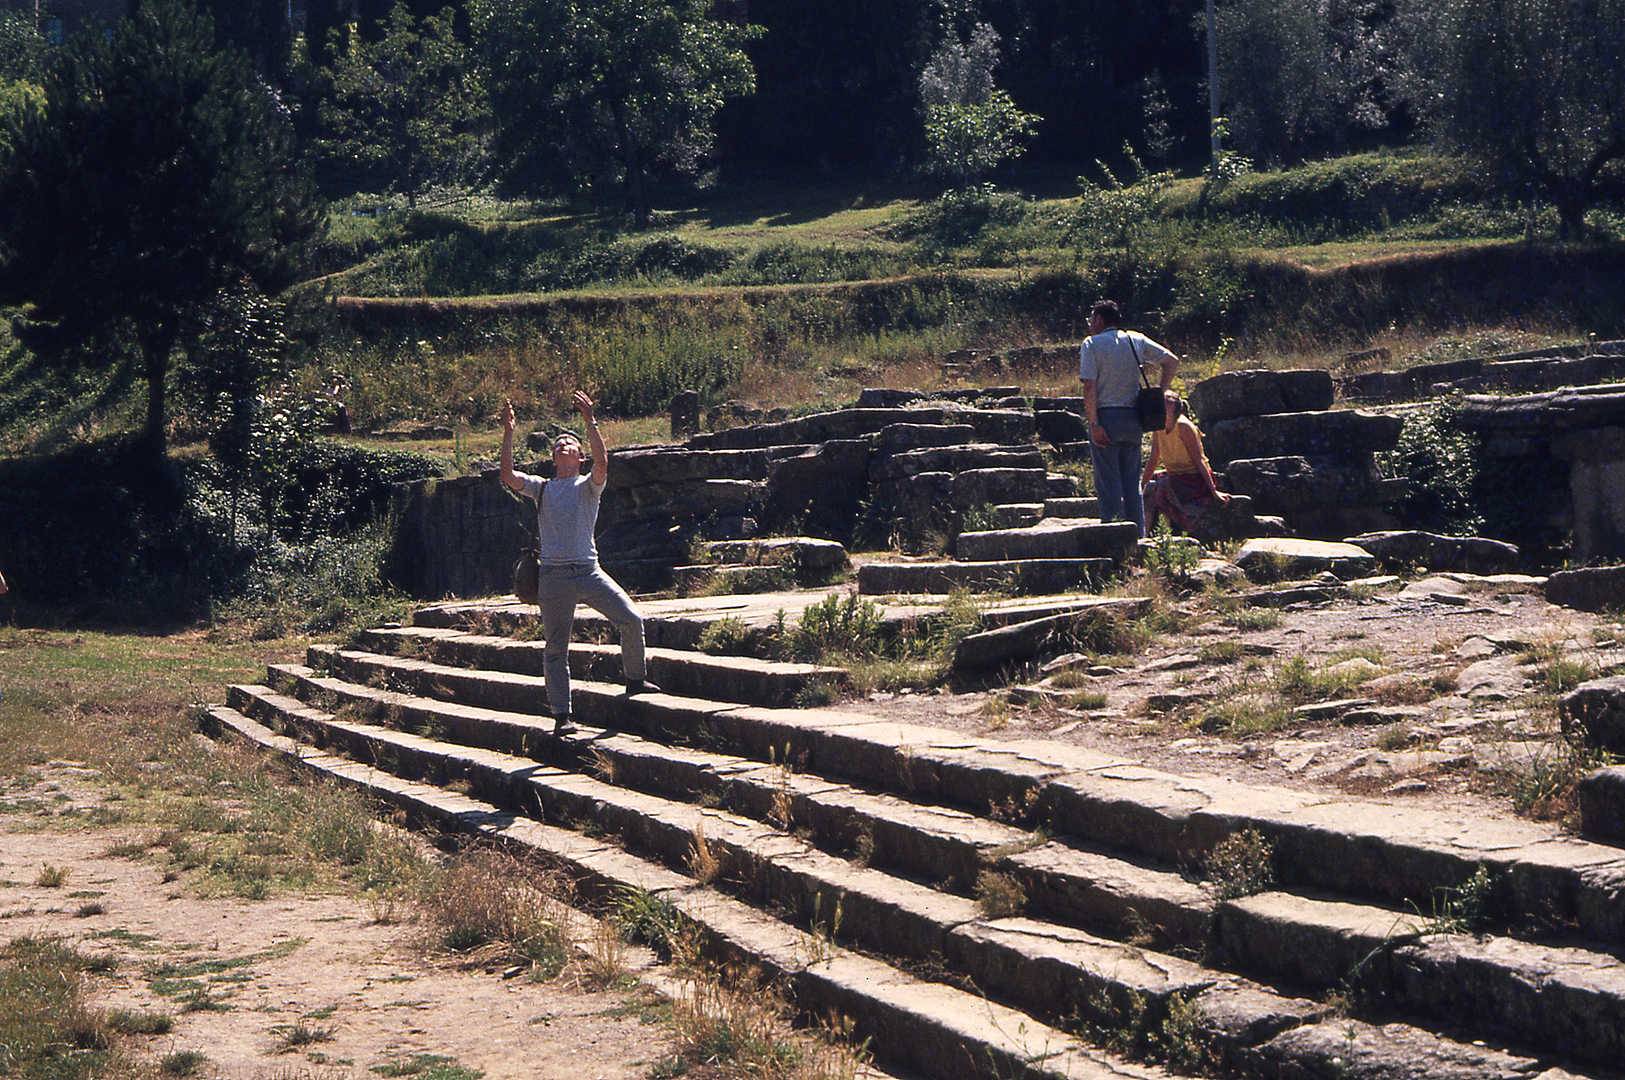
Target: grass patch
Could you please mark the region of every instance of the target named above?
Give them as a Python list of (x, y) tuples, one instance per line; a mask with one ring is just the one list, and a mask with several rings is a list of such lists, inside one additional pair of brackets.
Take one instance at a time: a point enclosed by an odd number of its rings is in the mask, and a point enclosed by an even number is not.
[(169, 1014), (123, 1009), (117, 1009), (106, 1013), (105, 1022), (110, 1029), (121, 1034), (142, 1035), (167, 1035), (173, 1028), (173, 1017)]
[(1369, 671), (1361, 669), (1338, 670), (1315, 666), (1305, 657), (1297, 656), (1289, 659), (1277, 668), (1274, 680), (1275, 693), (1285, 702), (1291, 705), (1298, 705), (1345, 696), (1352, 692), (1362, 683), (1372, 677)]
[(207, 1061), (207, 1057), (203, 1052), (195, 1050), (182, 1050), (169, 1053), (160, 1060), (159, 1069), (165, 1076), (186, 1077), (195, 1075)]
[(276, 1053), (286, 1053), (331, 1040), (336, 1032), (336, 1027), (324, 1027), (308, 1025), (302, 1021), (289, 1025), (276, 1025), (270, 1029), (278, 1038)]
[(58, 888), (64, 886), (72, 873), (71, 868), (42, 864), (41, 869), (34, 882), (37, 886), (49, 888)]
[(54, 938), (15, 938), (0, 951), (0, 1046), (5, 1049), (4, 1074), (29, 1080), (77, 1080), (104, 1075), (114, 1070), (113, 1033), (102, 1014), (87, 1005), (81, 975), (97, 968), (99, 962)]

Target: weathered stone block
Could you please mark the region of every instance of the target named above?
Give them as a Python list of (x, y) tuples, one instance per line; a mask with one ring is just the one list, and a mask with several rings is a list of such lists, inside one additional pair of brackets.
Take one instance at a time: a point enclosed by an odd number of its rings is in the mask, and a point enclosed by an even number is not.
[(1576, 787), (1576, 795), (1580, 813), (1581, 833), (1587, 837), (1618, 845), (1625, 841), (1625, 766), (1610, 766), (1590, 772)]
[(1560, 720), (1564, 736), (1583, 741), (1586, 746), (1615, 753), (1625, 752), (1625, 676), (1610, 676), (1585, 682), (1560, 700)]
[(699, 432), (701, 419), (700, 396), (696, 390), (685, 390), (674, 396), (669, 407), (671, 437), (675, 440), (685, 439)]
[(837, 541), (808, 537), (777, 537), (764, 539), (722, 541), (706, 544), (706, 550), (717, 560), (730, 563), (754, 565), (784, 565), (793, 563), (804, 572), (821, 573), (845, 567), (849, 561), (846, 549)]
[(1254, 582), (1266, 582), (1329, 572), (1344, 581), (1370, 575), (1376, 570), (1377, 561), (1368, 551), (1351, 544), (1324, 541), (1266, 537), (1251, 539), (1242, 546), (1234, 561)]
[(877, 483), (925, 472), (962, 472), (974, 469), (1005, 468), (1044, 468), (1043, 456), (1036, 447), (1008, 447), (987, 443), (930, 447), (898, 453), (874, 463), (871, 476)]
[(967, 425), (951, 425), (899, 423), (887, 426), (873, 437), (873, 446), (877, 455), (887, 456), (923, 448), (953, 446), (971, 443), (976, 440), (975, 429)]
[(1516, 545), (1481, 537), (1452, 537), (1412, 530), (1376, 532), (1350, 536), (1346, 542), (1365, 548), (1386, 566), (1425, 566), (1431, 570), (1452, 571), (1476, 574), (1495, 574), (1515, 571), (1521, 565)]
[(1610, 609), (1625, 608), (1625, 566), (1583, 568), (1557, 572), (1548, 577), (1544, 591), (1547, 602), (1586, 611), (1596, 612)]
[(959, 406), (945, 407), (943, 423), (966, 424), (973, 426), (980, 440), (1006, 445), (1017, 445), (1032, 442), (1037, 433), (1032, 413), (1026, 409), (970, 408)]
[(1210, 462), (1219, 469), (1235, 460), (1247, 458), (1269, 458), (1295, 455), (1307, 457), (1322, 456), (1354, 460), (1374, 452), (1392, 449), (1397, 443), (1404, 422), (1399, 417), (1349, 410), (1250, 416), (1210, 424), (1204, 428), (1204, 444)]
[(1570, 470), (1569, 483), (1573, 514), (1573, 557), (1582, 562), (1625, 557), (1625, 461), (1576, 460)]
[(1034, 411), (1034, 419), (1037, 436), (1044, 441), (1053, 444), (1061, 444), (1085, 441), (1088, 437), (1088, 424), (1081, 411), (1077, 412), (1061, 410)]
[(1035, 468), (989, 468), (965, 470), (956, 474), (950, 490), (950, 497), (954, 508), (963, 510), (978, 506), (1014, 503), (1043, 503), (1047, 487), (1047, 475), (1043, 467)]
[(769, 497), (763, 512), (764, 527), (770, 531), (791, 527), (807, 534), (834, 538), (848, 536), (862, 500), (867, 493), (868, 462), (870, 453), (868, 440), (831, 440), (807, 452), (773, 462), (770, 467)]
[(1314, 462), (1300, 455), (1262, 458), (1243, 458), (1228, 462), (1224, 469), (1224, 490), (1250, 496), (1258, 513), (1281, 514), (1325, 507), (1362, 506), (1381, 502), (1386, 490), (1373, 461), (1369, 459), (1353, 464), (1321, 459)]
[(1187, 397), (1191, 410), (1205, 424), (1257, 415), (1318, 411), (1330, 410), (1334, 400), (1334, 389), (1330, 373), (1324, 369), (1295, 369), (1279, 371), (1257, 369), (1223, 373), (1200, 382), (1190, 388)]
[(912, 404), (925, 399), (925, 393), (915, 390), (887, 388), (865, 388), (860, 393), (856, 404), (857, 408), (894, 408)]
[(1074, 523), (1051, 523), (1047, 521), (1031, 529), (999, 530), (960, 533), (956, 541), (956, 558), (962, 561), (986, 561), (1011, 559), (1080, 558), (1106, 558), (1122, 561), (1139, 540), (1138, 529), (1132, 522), (1121, 521), (1106, 523), (1086, 521)]
[(687, 481), (719, 479), (740, 480), (764, 480), (768, 473), (768, 455), (762, 450), (697, 450), (672, 447), (636, 447), (610, 451), (606, 488), (613, 489), (650, 484), (668, 484)]

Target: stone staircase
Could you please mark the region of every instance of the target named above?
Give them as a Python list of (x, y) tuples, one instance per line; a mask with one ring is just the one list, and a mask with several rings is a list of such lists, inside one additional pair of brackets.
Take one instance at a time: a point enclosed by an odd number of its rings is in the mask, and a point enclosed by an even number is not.
[[(641, 890), (672, 906), (713, 957), (778, 977), (808, 1018), (846, 1018), (883, 1068), (921, 1077), (1162, 1077), (1172, 1071), (1209, 1077), (1613, 1077), (1625, 1054), (1625, 852), (1529, 822), (1437, 813), (1149, 770), (1130, 761), (1043, 740), (997, 742), (846, 710), (791, 707), (815, 687), (845, 681), (843, 670), (694, 653), (695, 624), (721, 615), (649, 616), (650, 674), (664, 692), (628, 698), (617, 684), (618, 650), (581, 642), (571, 652), (580, 735), (555, 740), (542, 706), (540, 643), (512, 636), (531, 616), (514, 603), (473, 602), (424, 608), (411, 625), (370, 630), (352, 647), (312, 646), (305, 665), (273, 665), (264, 684), (236, 686), (207, 715), (212, 733), (261, 745), (314, 774), (363, 788), (416, 821), (533, 850), (571, 869), (587, 895), (606, 899)], [(1250, 828), (1272, 843), (1276, 891), (1226, 898), (1228, 880), (1196, 880), (1214, 848)], [(1014, 602), (1002, 619), (1019, 622), (1035, 606)]]

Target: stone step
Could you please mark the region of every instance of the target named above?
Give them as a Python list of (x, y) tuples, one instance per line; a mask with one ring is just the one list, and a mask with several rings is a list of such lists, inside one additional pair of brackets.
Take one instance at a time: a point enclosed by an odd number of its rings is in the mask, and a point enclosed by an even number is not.
[(949, 808), (861, 790), (791, 769), (700, 749), (668, 746), (639, 739), (551, 739), (551, 722), (534, 716), (444, 704), (396, 691), (376, 689), (321, 676), (301, 665), (274, 665), (269, 680), (284, 692), (234, 686), (227, 704), (266, 723), (278, 712), (278, 702), (321, 702), (342, 714), (418, 734), (433, 733), (456, 743), (558, 764), (571, 764), (589, 741), (595, 767), (621, 785), (668, 798), (700, 799), (762, 821), (786, 823), (824, 849), (969, 893), (985, 868), (1011, 875), (1021, 882), (1036, 911), (1074, 925), (1106, 932), (1146, 932), (1163, 945), (1199, 946), (1212, 906), (1202, 890), (1171, 869), (1137, 864), (1038, 836), (1031, 831)]
[(1037, 524), (1045, 515), (1045, 502), (1021, 502), (993, 505), (991, 513), (991, 525), (1000, 529), (1029, 527)]
[(1098, 520), (1098, 498), (1091, 496), (1086, 497), (1068, 497), (1052, 498), (1046, 501), (1044, 514), (1046, 518), (1057, 518), (1076, 519), (1081, 518)]
[(960, 533), (955, 542), (956, 560), (971, 562), (1018, 559), (1081, 558), (1106, 558), (1121, 562), (1139, 539), (1137, 528), (1131, 522), (1121, 521), (1105, 523), (1086, 521), (1047, 520), (1036, 526), (1024, 529), (1010, 529)]
[[(980, 836), (979, 843), (942, 835), (945, 821), (953, 833), (964, 820), (938, 808), (904, 812), (904, 803), (855, 793), (823, 780), (719, 755), (634, 744), (638, 748), (605, 755), (630, 777), (655, 774), (666, 790), (706, 792), (739, 807), (753, 806), (756, 816), (772, 817), (774, 803), (783, 798), (783, 810), (836, 850), (858, 848), (855, 838), (867, 829), (880, 860), (931, 880), (957, 879), (962, 889), (982, 858), (991, 870), (1010, 874), (1020, 881), (1034, 912), (1075, 925), (1119, 933), (1136, 926), (1151, 932), (1152, 940), (1189, 947), (1201, 942), (1211, 908), (1200, 888), (1154, 866), (1137, 865), (1059, 842), (1038, 844), (1022, 831), (980, 824), (966, 834)], [(458, 740), (484, 746), (510, 747), (534, 755), (546, 742), (547, 723), (528, 717), (478, 718), (479, 727), (509, 727), (505, 736), (475, 735), (467, 727), (475, 721), (464, 711), (382, 691), (311, 679), (316, 696), (341, 697), (393, 715), (397, 724), (413, 729), (450, 731)], [(1340, 958), (1329, 967), (1349, 970), (1358, 958), (1319, 943), (1315, 954)], [(1377, 909), (1362, 908), (1368, 921), (1397, 924), (1402, 917)], [(933, 823), (911, 839), (905, 824), (910, 813)], [(1270, 969), (1262, 974), (1303, 977), (1295, 972)], [(934, 830), (938, 835), (933, 849), (926, 836)], [(989, 858), (1001, 846), (1014, 850)]]
[[(970, 977), (985, 995), (982, 1012), (1013, 1022), (1018, 1033), (1044, 1029), (1043, 1016), (1116, 1030), (1167, 1030), (1178, 1012), (1203, 1040), (1222, 1045), (1231, 1073), (1276, 1076), (1284, 1064), (1310, 1074), (1328, 1044), (1384, 1061), (1374, 1076), (1483, 1076), (1534, 1072), (1535, 1059), (1458, 1043), (1402, 1024), (1373, 1025), (1338, 1019), (1334, 1038), (1328, 1012), (1179, 959), (1023, 919), (982, 920), (966, 901), (813, 851), (797, 839), (726, 812), (652, 798), (520, 758), (440, 744), (424, 737), (343, 721), (252, 687), (233, 692), (247, 706), (275, 707), (290, 727), (405, 772), (463, 781), (477, 797), (456, 796), (439, 818), (508, 834), (515, 826), (503, 806), (535, 807), (550, 821), (578, 821), (618, 835), (632, 851), (609, 861), (623, 867), (640, 852), (654, 854), (656, 875), (640, 874), (635, 886), (642, 889), (685, 866), (713, 881), (728, 881), (731, 868), (754, 902), (768, 903), (808, 920), (814, 932), (778, 954), (775, 970), (797, 975), (837, 954), (841, 938), (879, 950), (884, 956), (944, 961)], [(420, 808), (442, 796), (363, 767), (312, 754), (235, 711), (211, 709), (212, 722), (291, 757), (305, 768), (349, 773)], [(867, 985), (893, 1008), (860, 998), (864, 1012), (842, 1011), (862, 1033), (886, 1030), (899, 996), (896, 969), (871, 957)], [(710, 933), (721, 933), (735, 950), (740, 939), (725, 928), (760, 925), (765, 916), (755, 907), (729, 904), (730, 918), (718, 919), (714, 902), (681, 909)], [(1085, 1076), (1162, 1075), (1110, 1060), (1075, 1043), (1063, 1075), (1075, 1076), (1077, 1060), (1091, 1064)], [(951, 987), (908, 980), (929, 1003), (921, 1011), (932, 1018), (959, 1013), (943, 1002), (964, 1000)], [(580, 854), (581, 841), (554, 831), (533, 834)], [(927, 1076), (963, 1076), (963, 1066), (932, 1059)], [(602, 879), (604, 852), (588, 851), (595, 861), (583, 874)], [(934, 1032), (959, 1026), (936, 1019), (913, 1022)], [(1052, 1054), (1029, 1055), (1027, 1064), (1049, 1065)], [(904, 1056), (894, 1063), (918, 1069), (921, 1060)], [(798, 1005), (809, 1007), (796, 979)], [(671, 891), (687, 890), (680, 878)]]
[[(713, 656), (686, 651), (646, 648), (647, 677), (671, 694), (785, 708), (819, 687), (846, 687), (850, 682), (850, 673), (841, 667), (761, 660), (749, 657)], [(421, 656), (447, 665), (536, 676), (543, 675), (543, 642), (431, 628), (399, 627), (365, 631), (358, 640), (369, 649), (402, 657)], [(609, 684), (623, 680), (619, 646), (576, 643), (568, 651), (572, 677)]]
[[(808, 608), (825, 602), (830, 595), (844, 598), (848, 590), (833, 589), (826, 593), (808, 591), (698, 597), (640, 602), (648, 647), (694, 651), (708, 629), (725, 620), (738, 620), (754, 630), (771, 631), (781, 623), (794, 627)], [(411, 620), (414, 626), (504, 634), (517, 637), (535, 637), (541, 631), (537, 608), (509, 600), (446, 601), (416, 609)], [(887, 603), (879, 618), (882, 633), (910, 632), (920, 620), (944, 615), (943, 603), (933, 601), (921, 603)], [(590, 608), (579, 609), (574, 628), (574, 640), (614, 640), (614, 626)]]
[[(1548, 824), (1353, 801), (1331, 804), (1307, 793), (1244, 785), (1212, 776), (1167, 774), (1082, 748), (1044, 742), (985, 742), (953, 732), (837, 710), (760, 708), (653, 694), (628, 697), (619, 686), (583, 682), (576, 686), (572, 709), (579, 721), (673, 741), (698, 740), (757, 761), (792, 760), (804, 771), (980, 813), (997, 806), (1027, 807), (1057, 833), (1173, 867), (1199, 862), (1219, 843), (1240, 829), (1256, 829), (1273, 844), (1276, 878), (1292, 888), (1328, 890), (1428, 910), (1438, 889), (1462, 886), (1482, 867), (1505, 881), (1510, 904), (1527, 919), (1573, 924), (1585, 935), (1613, 943), (1625, 943), (1625, 853), (1618, 847), (1577, 839)], [(351, 651), (312, 648), (313, 667), (331, 663), (351, 681), (399, 687), (467, 705), (523, 712), (542, 711), (542, 682), (533, 676), (478, 672)]]
[(948, 562), (934, 561), (869, 563), (859, 566), (857, 574), (858, 590), (863, 595), (918, 594), (948, 594), (960, 589), (975, 592), (999, 590), (1026, 593), (1056, 593), (1080, 588), (1097, 589), (1116, 573), (1119, 565), (1110, 559), (1044, 559), (977, 562)]
[(1452, 916), (1431, 918), (1279, 893), (1267, 893), (1221, 902), (1214, 911), (1214, 958), (1265, 980), (1281, 980), (1312, 991), (1339, 990), (1398, 1009), (1405, 1016), (1458, 1025), (1470, 1017), (1477, 1031), (1490, 1038), (1544, 1046), (1562, 1054), (1611, 1067), (1625, 1060), (1625, 964), (1609, 952), (1469, 934)]
[(710, 958), (777, 979), (805, 1017), (841, 1017), (851, 1025), (850, 1037), (871, 1047), (884, 1065), (946, 1080), (980, 1067), (1044, 1080), (1161, 1080), (1164, 1071), (1122, 1061), (1028, 1015), (952, 986), (920, 980), (880, 961), (852, 953), (818, 935), (800, 931), (750, 905), (608, 843), (522, 817), (471, 797), (408, 781), (334, 755), (316, 752), (224, 706), (209, 708), (208, 721), (218, 733), (275, 752), (304, 772), (365, 791), (408, 813), (414, 819), (542, 855), (569, 868), (588, 895), (608, 898), (632, 892), (670, 905)]

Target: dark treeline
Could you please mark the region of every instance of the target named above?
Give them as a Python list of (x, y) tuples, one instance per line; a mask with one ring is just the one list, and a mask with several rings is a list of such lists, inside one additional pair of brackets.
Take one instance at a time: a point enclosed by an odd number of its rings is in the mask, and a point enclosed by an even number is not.
[[(923, 152), (917, 85), (919, 71), (946, 31), (965, 31), (973, 22), (988, 22), (1000, 35), (1001, 62), (995, 75), (1021, 108), (1043, 118), (1025, 156), (1031, 164), (1083, 166), (1098, 158), (1119, 159), (1125, 142), (1146, 153), (1147, 89), (1155, 81), (1166, 95), (1168, 125), (1181, 162), (1201, 163), (1207, 150), (1207, 112), (1202, 0), (983, 0), (979, 3), (909, 0), (720, 0), (715, 11), (732, 22), (754, 24), (764, 31), (746, 46), (756, 74), (755, 93), (728, 101), (717, 120), (716, 160), (726, 168), (766, 174), (835, 168), (899, 172), (916, 163)], [(294, 71), (295, 34), (303, 33), (312, 67), (320, 69), (333, 62), (332, 34), (353, 24), (365, 39), (381, 37), (395, 0), (310, 0), (290, 7), (285, 0), (198, 0), (222, 36), (247, 52), (271, 80), (303, 97), (310, 91)], [(58, 0), (76, 26), (123, 14), (140, 0), (113, 0), (105, 5)], [(406, 0), (406, 7), (420, 19), (445, 9), (444, 0)], [(456, 1), (459, 31), (468, 30), (462, 1)]]
[[(769, 170), (833, 167), (896, 168), (915, 160), (921, 152), (915, 79), (946, 27), (963, 31), (941, 0), (745, 0), (732, 7), (766, 31), (748, 47), (758, 76), (755, 95), (729, 103), (719, 121), (719, 157), (736, 166)], [(985, 20), (1000, 34), (1002, 62), (994, 74), (1021, 108), (1043, 117), (1025, 160), (1079, 166), (1099, 158), (1118, 158), (1126, 140), (1144, 153), (1146, 81), (1158, 75), (1172, 107), (1171, 127), (1185, 158), (1206, 154), (1205, 48), (1199, 24), (1202, 0), (985, 0), (979, 5), (959, 4), (958, 22)]]

